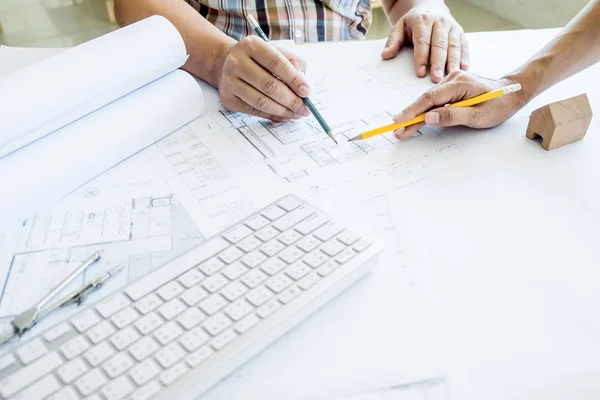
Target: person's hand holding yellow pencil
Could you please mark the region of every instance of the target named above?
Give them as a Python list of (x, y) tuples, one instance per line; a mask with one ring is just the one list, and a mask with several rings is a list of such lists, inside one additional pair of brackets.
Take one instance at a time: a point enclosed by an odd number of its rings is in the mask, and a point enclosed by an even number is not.
[(445, 107), (445, 105), (459, 102), (466, 99), (470, 99), (488, 92), (518, 83), (508, 78), (503, 78), (499, 80), (488, 79), (464, 72), (459, 71), (449, 74), (443, 82), (435, 86), (426, 92), (400, 113), (393, 117), (393, 122), (398, 123), (408, 121), (425, 112), (424, 122), (413, 124), (395, 131), (395, 136), (399, 139), (405, 139), (409, 137), (426, 124), (437, 126), (452, 126), (461, 125), (476, 128), (488, 128), (496, 126), (507, 120), (525, 105), (525, 94), (523, 88), (518, 92), (497, 97), (492, 100), (482, 102), (478, 104), (465, 107)]

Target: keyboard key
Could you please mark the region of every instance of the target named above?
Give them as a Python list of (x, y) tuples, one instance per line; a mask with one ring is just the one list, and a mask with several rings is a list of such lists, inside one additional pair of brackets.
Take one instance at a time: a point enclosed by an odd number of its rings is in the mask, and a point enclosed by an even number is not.
[(244, 238), (252, 234), (253, 232), (251, 229), (244, 225), (238, 225), (227, 232), (223, 235), (225, 239), (234, 244), (235, 244)]
[(110, 378), (114, 378), (120, 375), (129, 369), (134, 365), (133, 361), (127, 353), (118, 353), (110, 359), (103, 365), (103, 369)]
[(318, 239), (312, 235), (305, 237), (298, 242), (297, 245), (299, 248), (306, 252), (310, 252), (317, 248), (322, 242)]
[(323, 264), (324, 262), (328, 260), (328, 259), (327, 255), (322, 252), (321, 250), (317, 249), (307, 255), (303, 260), (304, 262), (313, 268), (316, 268)]
[(260, 249), (263, 253), (270, 257), (271, 257), (275, 255), (285, 248), (284, 244), (278, 240), (274, 239), (275, 240), (271, 240), (263, 245)]
[(214, 352), (210, 347), (205, 346), (190, 354), (186, 359), (186, 361), (190, 367), (194, 368), (199, 365), (210, 357)]
[(343, 243), (348, 246), (349, 246), (355, 243), (360, 237), (359, 235), (352, 231), (348, 230), (344, 230), (343, 232), (339, 234), (337, 238)]
[(302, 250), (295, 246), (291, 246), (282, 251), (279, 255), (279, 257), (287, 263), (289, 264), (293, 263), (299, 259), (305, 254)]
[(338, 240), (334, 238), (323, 245), (321, 248), (322, 251), (331, 257), (335, 256), (343, 250), (346, 246)]
[(264, 217), (260, 215), (258, 215), (253, 217), (245, 222), (245, 225), (256, 231), (260, 229), (269, 224), (269, 220)]
[(288, 265), (282, 260), (278, 258), (273, 258), (268, 260), (264, 263), (260, 267), (263, 271), (272, 276), (276, 274)]
[(250, 236), (242, 240), (238, 245), (238, 247), (247, 253), (255, 249), (263, 243), (259, 239), (254, 236)]
[(80, 398), (78, 394), (76, 393), (74, 388), (70, 386), (66, 386), (68, 387), (64, 387), (60, 390), (49, 397), (48, 396), (47, 400), (79, 400)]
[(229, 302), (219, 294), (214, 294), (209, 297), (203, 301), (199, 304), (199, 308), (203, 311), (208, 315), (212, 315), (224, 307)]
[(286, 275), (290, 277), (295, 280), (298, 280), (307, 274), (311, 271), (311, 269), (308, 265), (303, 262), (297, 262), (292, 265), (285, 270)]
[[(267, 317), (277, 310), (281, 307), (281, 303), (276, 299), (272, 299), (266, 303), (257, 310), (257, 314), (263, 319)], [(238, 331), (240, 333), (244, 333), (239, 331)]]
[(23, 364), (28, 364), (31, 362), (48, 353), (48, 350), (41, 340), (37, 338), (28, 342), (24, 345), (18, 348), (16, 352), (19, 358)]
[(256, 237), (257, 237), (264, 242), (266, 242), (274, 238), (278, 235), (279, 235), (279, 231), (269, 226), (262, 229), (256, 233)]
[(331, 222), (324, 226), (323, 226), (314, 232), (314, 236), (324, 242), (329, 240), (339, 233), (344, 229), (334, 222)]
[(295, 285), (293, 285), (282, 292), (279, 296), (279, 300), (284, 303), (288, 303), (296, 297), (302, 292), (300, 288), (299, 288)]
[(226, 250), (222, 252), (219, 256), (220, 259), (227, 264), (229, 264), (235, 261), (245, 254), (244, 253), (243, 251), (236, 247), (231, 247)]
[(178, 343), (173, 343), (166, 347), (165, 347), (155, 354), (155, 358), (160, 364), (164, 368), (168, 368), (172, 366), (185, 356), (185, 352)]
[(96, 309), (101, 316), (105, 318), (109, 318), (113, 314), (122, 309), (130, 304), (130, 301), (121, 293), (116, 293), (101, 301), (96, 307)]
[(105, 376), (100, 369), (95, 369), (90, 371), (75, 382), (75, 384), (81, 395), (86, 396), (104, 385), (107, 381)]
[(311, 272), (299, 281), (298, 282), (298, 286), (304, 290), (305, 290), (314, 285), (319, 279), (319, 277), (316, 272)]
[(183, 329), (175, 322), (171, 321), (173, 322), (168, 322), (164, 325), (159, 328), (155, 331), (154, 331), (153, 335), (158, 341), (163, 346), (173, 341), (183, 333)]
[(155, 294), (151, 293), (135, 303), (135, 307), (137, 308), (139, 312), (143, 314), (147, 314), (152, 311), (159, 307), (163, 303), (161, 299)]
[(266, 286), (275, 293), (279, 293), (294, 282), (288, 277), (282, 273), (271, 278), (266, 282)]
[(158, 350), (160, 347), (153, 338), (149, 336), (145, 336), (134, 344), (130, 346), (128, 350), (131, 354), (137, 361), (141, 361)]
[(52, 394), (61, 388), (61, 386), (57, 380), (53, 375), (48, 375), (40, 380), (38, 380), (14, 397), (11, 398), (11, 400), (39, 400), (46, 399), (48, 395)]
[(63, 355), (67, 360), (70, 360), (81, 354), (89, 348), (90, 346), (87, 340), (82, 336), (76, 336), (61, 346), (60, 348)]
[(333, 260), (328, 260), (327, 262), (317, 269), (317, 273), (322, 276), (326, 276), (328, 275), (336, 269), (339, 265), (338, 263), (337, 263)]
[(16, 363), (16, 361), (15, 357), (11, 354), (8, 354), (0, 358), (0, 372), (7, 368)]
[(301, 238), (303, 236), (296, 231), (292, 229), (289, 230), (281, 234), (278, 238), (278, 240), (287, 246), (290, 246)]
[(187, 288), (191, 288), (200, 282), (204, 279), (204, 275), (199, 269), (195, 268), (182, 275), (178, 280), (181, 284)]
[(134, 389), (134, 387), (130, 380), (125, 376), (121, 376), (107, 384), (102, 390), (103, 394), (107, 400), (120, 400), (124, 398), (131, 393)]
[(362, 239), (352, 247), (358, 252), (362, 252), (363, 251), (370, 246), (371, 243), (367, 240), (366, 239)]
[(229, 317), (235, 321), (238, 321), (253, 310), (253, 307), (244, 299), (240, 299), (227, 307), (224, 311)]
[(229, 282), (227, 278), (220, 273), (218, 273), (204, 280), (202, 286), (211, 293), (215, 293)]
[(249, 268), (253, 268), (257, 266), (263, 262), (267, 259), (266, 255), (259, 251), (255, 251), (249, 254), (248, 254), (241, 259), (242, 263), (249, 267)]
[(93, 368), (105, 361), (109, 358), (114, 355), (114, 351), (112, 347), (105, 342), (103, 342), (88, 350), (84, 355), (84, 357)]
[(257, 308), (263, 304), (273, 296), (273, 292), (268, 289), (264, 287), (258, 287), (247, 294), (246, 297), (247, 300)]
[(208, 240), (197, 247), (185, 253), (170, 263), (168, 268), (160, 268), (132, 284), (126, 288), (125, 293), (135, 302), (160, 287), (165, 283), (176, 278), (191, 269), (191, 266), (209, 259), (228, 247), (229, 243), (222, 238), (217, 237)]
[(220, 293), (229, 301), (233, 301), (240, 297), (248, 291), (247, 287), (238, 281), (234, 281), (225, 287)]
[(306, 235), (330, 221), (330, 218), (322, 214), (314, 214), (296, 226), (294, 229), (303, 235)]
[(257, 286), (265, 280), (267, 279), (267, 275), (261, 271), (259, 270), (251, 270), (251, 271), (244, 275), (241, 279), (241, 280), (244, 284), (250, 288), (253, 288)]
[(49, 330), (45, 333), (44, 338), (47, 342), (52, 342), (56, 340), (71, 330), (68, 324), (64, 323), (60, 323), (60, 324), (55, 326)]
[(233, 330), (234, 329), (229, 329), (219, 335), (212, 340), (211, 345), (215, 350), (219, 350), (223, 348), (228, 344), (234, 340), (237, 335), (236, 334)]
[(28, 365), (20, 369), (16, 372), (4, 378), (0, 383), (0, 394), (6, 398), (11, 396), (46, 375), (50, 373), (63, 364), (63, 361), (57, 353), (53, 352), (47, 354)]
[(278, 206), (289, 212), (300, 206), (303, 203), (299, 200), (291, 196), (287, 196), (284, 198), (279, 202), (278, 201)]
[(113, 345), (114, 345), (116, 349), (120, 351), (126, 348), (131, 344), (138, 340), (140, 338), (140, 334), (131, 327), (127, 327), (113, 335), (110, 340)]
[(57, 371), (60, 378), (65, 384), (69, 384), (82, 375), (88, 371), (88, 368), (81, 358), (77, 358), (59, 367)]
[(283, 232), (289, 229), (314, 213), (314, 209), (307, 205), (303, 205), (286, 215), (282, 217), (276, 221), (272, 224), (273, 227), (281, 232)]
[(181, 296), (181, 300), (190, 307), (193, 306), (203, 299), (207, 297), (209, 294), (205, 289), (200, 286), (195, 286), (185, 291)]
[(158, 394), (161, 389), (161, 385), (156, 381), (152, 381), (139, 389), (132, 394), (131, 400), (148, 400), (152, 398), (157, 394)]
[(277, 220), (279, 218), (283, 216), (286, 212), (281, 208), (277, 206), (274, 206), (262, 212), (262, 215), (271, 221)]
[(163, 372), (160, 376), (160, 380), (163, 384), (167, 386), (173, 383), (183, 376), (184, 374), (188, 372), (188, 367), (183, 363), (178, 363), (169, 369)]
[(346, 263), (356, 255), (355, 251), (351, 248), (347, 248), (339, 254), (336, 258), (336, 261), (342, 264)]
[(100, 323), (88, 331), (87, 335), (89, 339), (93, 344), (97, 344), (109, 337), (115, 333), (115, 329), (112, 323), (107, 320), (105, 320)]
[(225, 329), (230, 326), (232, 322), (224, 313), (220, 313), (208, 318), (203, 324), (204, 329), (211, 335), (214, 336), (220, 333)]
[(149, 359), (132, 368), (129, 372), (130, 376), (137, 386), (141, 386), (145, 384), (160, 373), (161, 370), (154, 360)]
[(218, 258), (212, 258), (199, 266), (199, 269), (207, 276), (209, 276), (215, 273), (221, 269), (225, 266), (225, 263)]
[(239, 262), (238, 263), (237, 261), (228, 266), (229, 267), (224, 268), (222, 272), (224, 276), (231, 280), (234, 280), (248, 271), (248, 268)]
[(199, 324), (201, 322), (206, 319), (206, 317), (203, 312), (198, 309), (199, 308), (192, 307), (180, 315), (177, 320), (180, 325), (187, 330), (188, 330)]
[(182, 335), (179, 341), (187, 351), (191, 352), (195, 350), (207, 342), (210, 338), (208, 334), (200, 327), (197, 327), (192, 330)]
[(168, 301), (174, 298), (180, 294), (184, 291), (184, 287), (176, 281), (171, 281), (165, 285), (160, 288), (157, 292), (160, 297), (165, 301)]
[(187, 306), (180, 300), (176, 298), (166, 303), (157, 310), (166, 320), (170, 320), (174, 318), (181, 313), (187, 309)]
[(129, 307), (124, 309), (113, 315), (111, 319), (115, 326), (119, 329), (121, 329), (130, 324), (139, 318), (138, 312), (132, 307)]
[(77, 331), (81, 333), (85, 331), (100, 322), (100, 319), (96, 313), (92, 309), (88, 309), (72, 318), (71, 322)]
[(159, 326), (162, 325), (164, 320), (154, 311), (138, 320), (135, 324), (135, 327), (139, 330), (142, 335), (147, 335)]
[(243, 334), (249, 330), (259, 322), (259, 318), (254, 314), (250, 314), (235, 325), (235, 329), (239, 334)]

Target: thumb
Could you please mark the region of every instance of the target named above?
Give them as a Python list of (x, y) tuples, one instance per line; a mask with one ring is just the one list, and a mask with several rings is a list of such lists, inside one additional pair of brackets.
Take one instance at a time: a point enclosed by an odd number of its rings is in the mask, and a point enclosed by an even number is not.
[(382, 58), (387, 60), (392, 58), (396, 56), (401, 48), (405, 39), (404, 25), (404, 21), (402, 18), (392, 29), (390, 33), (384, 49), (382, 53)]
[(425, 116), (425, 122), (430, 125), (447, 127), (461, 125), (471, 127), (478, 127), (480, 120), (480, 112), (477, 107), (462, 107), (446, 106), (427, 112)]

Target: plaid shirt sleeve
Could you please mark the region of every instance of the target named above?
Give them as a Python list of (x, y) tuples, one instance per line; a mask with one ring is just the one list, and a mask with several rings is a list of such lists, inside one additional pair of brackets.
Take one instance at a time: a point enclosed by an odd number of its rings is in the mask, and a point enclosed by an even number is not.
[(251, 14), (255, 17), (270, 40), (292, 39), (297, 42), (335, 41), (350, 40), (359, 40), (364, 39), (372, 21), (370, 0), (184, 0), (189, 4), (206, 19), (229, 36), (238, 40), (253, 33), (246, 19), (246, 15)]

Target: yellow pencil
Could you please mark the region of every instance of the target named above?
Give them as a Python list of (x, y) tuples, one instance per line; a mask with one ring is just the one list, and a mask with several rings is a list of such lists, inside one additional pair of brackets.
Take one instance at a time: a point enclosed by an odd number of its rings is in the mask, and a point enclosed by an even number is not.
[[(517, 83), (479, 95), (475, 97), (447, 105), (447, 106), (460, 107), (466, 107), (482, 103), (504, 95), (518, 91), (521, 89), (521, 85)], [(387, 132), (395, 130), (422, 122), (424, 122), (426, 113), (423, 113), (410, 120), (400, 123), (394, 123), (379, 127), (365, 132), (348, 140), (349, 141), (357, 141), (362, 140)]]

